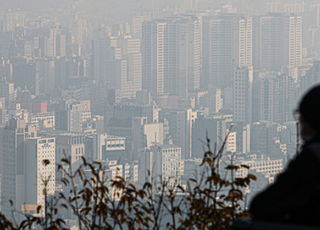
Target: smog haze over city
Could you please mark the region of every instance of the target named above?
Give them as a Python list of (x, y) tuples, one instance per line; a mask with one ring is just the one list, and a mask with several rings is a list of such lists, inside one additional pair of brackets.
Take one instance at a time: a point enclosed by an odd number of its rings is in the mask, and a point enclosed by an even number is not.
[[(258, 178), (243, 191), (248, 201), (257, 193), (273, 182), (297, 152), (297, 134), (296, 121), (293, 114), (302, 96), (309, 88), (320, 83), (320, 0), (89, 0), (0, 0), (0, 212), (10, 220), (16, 219), (23, 220), (21, 213), (44, 217), (47, 200), (62, 194), (69, 196), (71, 184), (63, 183), (63, 178), (83, 163), (83, 157), (88, 163), (99, 162), (107, 176), (111, 200), (119, 200), (109, 182), (121, 177), (138, 188), (151, 178), (161, 177), (175, 193), (179, 187), (187, 189), (189, 178), (197, 179), (205, 174), (207, 168), (201, 166), (202, 160), (209, 146), (213, 152), (223, 146), (223, 153), (218, 164), (227, 164), (231, 159), (237, 165), (247, 165), (251, 169), (243, 168), (235, 173), (237, 177), (244, 177), (250, 172)], [(80, 228), (73, 210), (59, 210), (59, 214), (68, 227)], [(80, 173), (73, 181), (81, 187)], [(84, 170), (83, 174), (90, 178), (92, 172)]]

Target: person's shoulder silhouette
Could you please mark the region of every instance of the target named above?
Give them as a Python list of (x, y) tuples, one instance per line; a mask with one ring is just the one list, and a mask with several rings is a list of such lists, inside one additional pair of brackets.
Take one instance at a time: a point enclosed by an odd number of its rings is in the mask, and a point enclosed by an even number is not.
[(316, 225), (320, 226), (320, 140), (320, 84), (307, 92), (299, 103), (299, 107), (295, 114), (299, 125), (300, 135), (304, 143), (299, 153), (290, 163), (285, 171), (278, 176), (274, 183), (256, 196), (252, 201), (250, 207), (250, 211), (254, 220), (294, 223), (304, 225)]

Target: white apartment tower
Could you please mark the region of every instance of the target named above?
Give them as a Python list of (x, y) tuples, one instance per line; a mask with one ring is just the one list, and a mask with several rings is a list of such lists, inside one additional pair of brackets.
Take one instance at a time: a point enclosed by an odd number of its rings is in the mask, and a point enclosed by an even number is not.
[(233, 86), (233, 120), (236, 122), (243, 121), (249, 124), (252, 122), (252, 95), (253, 73), (253, 68), (251, 67), (248, 68), (244, 67), (242, 68), (238, 68), (234, 71)]
[(214, 17), (204, 17), (203, 24), (203, 40), (202, 75), (201, 86), (206, 88), (210, 85), (223, 88), (228, 86), (232, 86), (231, 84), (233, 76), (233, 68), (252, 66), (252, 27), (253, 25), (251, 17), (247, 17), (243, 15), (233, 14), (221, 14)]
[(181, 98), (186, 98), (189, 89), (194, 90), (199, 89), (200, 79), (200, 22), (198, 18), (194, 17), (178, 17), (169, 19), (155, 20), (143, 23), (142, 44), (142, 51), (143, 59), (142, 63), (143, 67), (143, 89), (147, 89), (153, 94), (159, 94), (168, 93), (179, 96)]
[(254, 58), (253, 67), (258, 70), (275, 71), (280, 71), (282, 66), (296, 67), (301, 65), (302, 61), (302, 17), (293, 14), (277, 13), (270, 13), (267, 15), (254, 17), (254, 23), (253, 32), (254, 36), (253, 41)]

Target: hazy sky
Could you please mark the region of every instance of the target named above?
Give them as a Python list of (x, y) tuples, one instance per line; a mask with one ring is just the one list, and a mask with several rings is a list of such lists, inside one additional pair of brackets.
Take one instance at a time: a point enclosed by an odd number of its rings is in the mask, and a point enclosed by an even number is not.
[(69, 1), (67, 0), (0, 0), (0, 8), (3, 10), (10, 8), (16, 9), (14, 8), (30, 9), (38, 7), (44, 7), (48, 6), (49, 7), (59, 4), (67, 4), (65, 3)]

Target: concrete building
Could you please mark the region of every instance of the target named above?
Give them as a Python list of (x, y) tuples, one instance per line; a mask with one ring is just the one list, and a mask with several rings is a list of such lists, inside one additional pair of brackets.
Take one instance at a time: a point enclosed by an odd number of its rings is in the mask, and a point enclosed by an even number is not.
[(209, 89), (208, 92), (199, 98), (199, 106), (206, 108), (208, 108), (208, 110), (209, 114), (214, 113), (218, 113), (223, 107), (223, 100), (221, 92), (221, 89), (215, 88), (217, 89)]
[(98, 82), (102, 82), (107, 83), (108, 88), (115, 88), (116, 83), (114, 78), (116, 70), (116, 64), (115, 66), (116, 60), (121, 60), (121, 49), (116, 47), (117, 42), (115, 38), (109, 36), (105, 37), (99, 37), (95, 38), (93, 43), (94, 71), (94, 79)]
[(49, 112), (47, 113), (30, 113), (28, 119), (28, 124), (31, 124), (39, 128), (40, 129), (54, 129), (55, 127), (55, 119), (54, 112)]
[[(36, 138), (32, 138), (26, 139), (26, 150), (25, 157), (26, 155), (25, 166), (25, 188), (24, 192), (25, 196), (24, 204), (31, 205), (41, 205), (40, 215), (44, 216), (45, 205), (45, 196), (43, 192), (46, 184), (46, 191), (47, 195), (55, 195), (56, 175), (56, 143), (55, 138), (44, 138), (38, 137)], [(47, 165), (44, 164), (43, 160), (49, 160)]]
[(155, 144), (155, 143), (163, 145), (163, 123), (152, 123), (148, 124), (147, 122), (147, 118), (145, 117), (133, 117), (132, 120), (132, 136), (134, 160), (138, 158), (138, 151), (140, 148), (149, 147)]
[(78, 133), (82, 132), (83, 128), (83, 103), (74, 101), (75, 100), (62, 100), (56, 108), (55, 110), (56, 128), (58, 130), (63, 130), (71, 132), (78, 132)]
[[(112, 181), (115, 180), (119, 180), (118, 176), (119, 177), (123, 177), (123, 165), (119, 164), (118, 164), (116, 160), (112, 161), (108, 160), (98, 161), (101, 165), (103, 171), (100, 171), (100, 172), (99, 176), (102, 181), (104, 181), (109, 191), (109, 194), (106, 194), (113, 200), (120, 200), (119, 195), (121, 196), (122, 191), (112, 186)], [(85, 170), (84, 173), (85, 174), (87, 178), (94, 178), (95, 176), (94, 174), (93, 176), (91, 170)], [(95, 186), (95, 182), (89, 179), (89, 183), (92, 183), (93, 188)]]
[(239, 122), (235, 123), (234, 122), (230, 123), (230, 128), (232, 125), (232, 131), (236, 133), (236, 147), (237, 153), (250, 153), (251, 149), (251, 125), (244, 122)]
[(270, 13), (267, 15), (254, 17), (253, 22), (253, 47), (254, 52), (253, 57), (253, 67), (258, 70), (275, 71), (280, 71), (282, 66), (296, 67), (302, 65), (302, 17), (294, 14), (278, 13)]
[(132, 33), (134, 38), (142, 39), (142, 30), (143, 22), (151, 20), (149, 15), (135, 15), (132, 20)]
[(227, 130), (227, 133), (229, 133), (228, 137), (226, 141), (225, 150), (226, 152), (235, 153), (237, 152), (237, 133), (233, 131), (229, 130)]
[(31, 113), (47, 113), (47, 102), (30, 101), (23, 101), (19, 102), (16, 102), (20, 104), (20, 108), (22, 109), (26, 109)]
[[(175, 145), (155, 145), (148, 148), (144, 148), (139, 150), (139, 184), (142, 185), (146, 182), (146, 178), (150, 182), (152, 177), (154, 183), (153, 187), (156, 192), (157, 188), (161, 185), (161, 181), (168, 183), (168, 188), (173, 188), (181, 184), (181, 164), (181, 148)], [(150, 173), (149, 175), (148, 170)]]
[(152, 97), (150, 92), (146, 90), (140, 90), (142, 91), (137, 91), (136, 94), (136, 104), (142, 105), (145, 106), (151, 105), (152, 101)]
[(192, 143), (192, 129), (194, 122), (197, 117), (197, 113), (193, 111), (192, 110), (192, 109), (183, 110), (171, 109), (168, 109), (160, 111), (160, 121), (163, 122), (165, 118), (169, 123), (169, 135), (171, 135), (174, 144), (180, 147), (181, 147), (182, 157), (182, 159), (186, 159), (191, 157)]
[[(0, 139), (1, 159), (2, 159), (1, 166), (2, 178), (1, 185), (1, 193), (2, 197), (1, 208), (1, 212), (5, 215), (9, 217), (14, 209), (21, 210), (21, 205), (23, 204), (24, 190), (25, 180), (24, 182), (25, 160), (25, 147), (26, 129), (25, 120), (11, 119), (9, 125), (5, 127), (1, 127), (0, 132), (1, 141)], [(11, 206), (9, 200), (13, 201), (13, 206)]]
[(184, 159), (183, 162), (183, 169), (184, 169), (182, 177), (182, 183), (183, 185), (187, 185), (189, 179), (194, 179), (198, 181), (201, 179), (202, 175), (204, 175), (205, 178), (207, 175), (208, 174), (202, 174), (205, 173), (207, 168), (205, 167), (201, 167), (202, 162), (203, 158), (192, 158), (190, 159)]
[(47, 94), (46, 93), (54, 91), (55, 87), (55, 61), (53, 60), (46, 59), (42, 59), (37, 61), (34, 63), (34, 86), (33, 88), (35, 96)]
[(274, 176), (282, 172), (283, 168), (283, 163), (284, 163), (282, 158), (271, 158), (263, 155), (259, 157), (255, 154), (251, 154), (253, 155), (250, 155), (246, 158), (242, 158), (240, 157), (236, 159), (236, 164), (242, 164), (246, 165), (250, 167), (250, 169), (242, 168), (236, 172), (236, 176), (243, 177), (247, 176), (249, 170), (251, 171), (255, 171), (258, 173), (262, 173), (272, 175)]
[(139, 166), (137, 162), (133, 162), (129, 163), (127, 161), (124, 165), (123, 163), (123, 177), (125, 180), (126, 181), (132, 183), (137, 183), (138, 181), (138, 172)]
[(116, 72), (117, 76), (115, 86), (115, 88), (120, 89), (122, 98), (133, 98), (136, 96), (136, 92), (141, 90), (142, 86), (142, 57), (140, 52), (138, 53), (129, 53), (128, 55), (122, 56), (121, 60), (117, 60), (116, 64), (117, 66)]
[(232, 122), (232, 115), (223, 115), (212, 115), (208, 117), (200, 116), (196, 119), (193, 125), (192, 134), (192, 157), (199, 158), (203, 158), (204, 152), (208, 150), (206, 146), (207, 146), (207, 137), (210, 141), (210, 147), (213, 152), (220, 149), (227, 134), (227, 130), (229, 129)]
[(5, 124), (5, 118), (6, 112), (5, 99), (4, 97), (0, 97), (0, 124)]
[(317, 84), (320, 83), (320, 61), (313, 61), (313, 63), (312, 67), (309, 68), (304, 75), (300, 76), (300, 80), (299, 97), (306, 93), (308, 89)]
[(244, 67), (242, 68), (238, 68), (234, 71), (233, 86), (233, 119), (235, 122), (239, 121), (243, 121), (247, 123), (247, 124), (251, 124), (252, 120), (252, 101), (253, 93), (252, 95), (253, 85), (253, 71), (252, 67), (246, 68), (248, 67)]
[(85, 156), (87, 160), (91, 161), (98, 160), (104, 160), (108, 159), (113, 160), (118, 160), (122, 158), (126, 158), (126, 138), (124, 137), (120, 137), (109, 135), (105, 133), (103, 134), (92, 134), (86, 137), (85, 144), (86, 149), (85, 153), (86, 152)]
[(14, 101), (15, 99), (14, 87), (14, 83), (12, 83), (4, 81), (0, 81), (0, 97), (1, 97), (5, 98), (6, 104), (6, 108), (8, 108), (10, 102)]
[(41, 133), (41, 136), (46, 137), (54, 137), (56, 141), (56, 155), (55, 162), (60, 163), (62, 158), (65, 158), (65, 155), (71, 158), (71, 163), (73, 163), (82, 158), (80, 157), (84, 155), (85, 155), (85, 134), (70, 133), (66, 132), (57, 131), (53, 131), (49, 132), (47, 131)]
[(259, 120), (262, 120), (270, 122), (282, 123), (290, 121), (293, 121), (294, 117), (293, 118), (292, 112), (296, 106), (295, 95), (294, 80), (292, 77), (284, 75), (268, 75), (260, 79), (259, 84)]
[(211, 17), (204, 17), (203, 22), (203, 33), (202, 37), (203, 39), (202, 43), (203, 47), (202, 64), (202, 70), (201, 89), (207, 89), (209, 85), (212, 85), (220, 88), (224, 88), (228, 86), (232, 86), (233, 68), (252, 66), (252, 27), (253, 25), (252, 18), (244, 15), (232, 14), (220, 14), (217, 16)]
[(147, 123), (155, 123), (159, 122), (159, 114), (160, 108), (156, 106), (152, 105), (148, 106), (136, 105), (138, 104), (118, 103), (120, 104), (115, 104), (113, 108), (113, 119), (109, 122), (109, 126), (122, 126), (130, 127), (131, 129), (132, 122), (132, 118), (135, 117), (143, 117), (141, 116), (147, 117)]
[(144, 23), (142, 31), (142, 49), (141, 47), (143, 58), (142, 62), (143, 70), (143, 83), (142, 88), (148, 90), (154, 95), (168, 93), (177, 95), (181, 98), (186, 98), (189, 88), (191, 90), (195, 90), (199, 89), (200, 83), (200, 60), (201, 50), (200, 41), (201, 37), (200, 30), (200, 21), (198, 18), (190, 16), (186, 17), (178, 17), (167, 19), (155, 20)]

